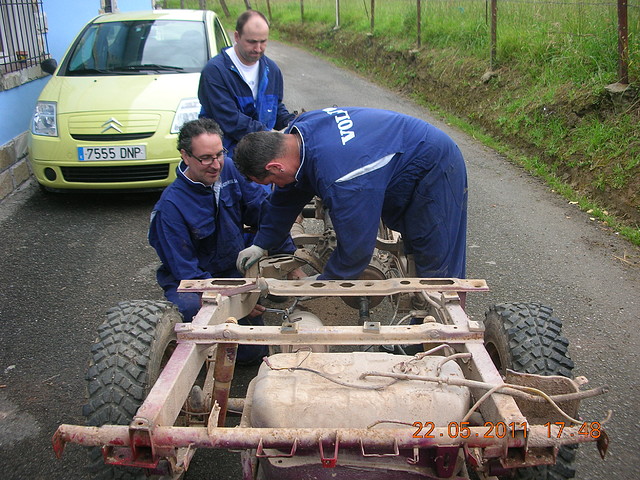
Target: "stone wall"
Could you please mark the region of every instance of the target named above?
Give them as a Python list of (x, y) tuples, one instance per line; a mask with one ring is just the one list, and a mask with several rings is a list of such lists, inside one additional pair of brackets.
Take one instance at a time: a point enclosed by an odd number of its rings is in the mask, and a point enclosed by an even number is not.
[(4, 201), (7, 197), (20, 188), (25, 186), (31, 181), (32, 173), (27, 160), (27, 132), (25, 132), (0, 147), (0, 202)]
[(27, 83), (41, 78), (48, 75), (44, 72), (43, 72), (39, 64), (38, 65), (25, 68), (15, 72), (5, 73), (0, 74), (0, 91), (3, 91), (18, 87)]
[[(32, 179), (32, 174), (27, 159), (27, 144), (28, 132), (25, 131), (12, 139), (8, 142), (0, 146), (0, 204), (10, 195), (18, 189), (26, 185)], [(11, 89), (18, 88), (27, 83), (46, 76), (46, 74), (41, 70), (40, 65), (30, 67), (14, 72), (0, 74), (0, 92)]]

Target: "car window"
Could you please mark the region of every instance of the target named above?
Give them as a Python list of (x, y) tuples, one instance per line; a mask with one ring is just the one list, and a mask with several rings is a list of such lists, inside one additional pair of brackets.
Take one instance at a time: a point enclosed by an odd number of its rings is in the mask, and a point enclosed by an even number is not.
[(218, 18), (216, 18), (214, 23), (214, 27), (216, 46), (217, 51), (216, 54), (220, 53), (222, 49), (227, 46), (227, 38), (225, 35), (224, 30)]
[(209, 58), (205, 36), (203, 22), (162, 20), (144, 20), (142, 21), (110, 22), (93, 24), (86, 29), (75, 44), (64, 71), (64, 75), (96, 75), (149, 74), (191, 72), (200, 72)]

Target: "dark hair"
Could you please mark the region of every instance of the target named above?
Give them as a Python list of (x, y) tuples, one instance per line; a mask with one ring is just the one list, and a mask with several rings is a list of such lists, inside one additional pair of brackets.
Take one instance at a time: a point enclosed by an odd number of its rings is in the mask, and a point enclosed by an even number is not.
[(238, 170), (246, 177), (253, 177), (260, 180), (266, 177), (270, 173), (264, 169), (266, 165), (273, 160), (282, 156), (285, 148), (285, 138), (284, 134), (278, 132), (264, 131), (250, 133), (243, 137), (237, 145), (234, 154), (233, 160)]
[(266, 17), (261, 12), (254, 10), (248, 9), (239, 16), (237, 20), (235, 29), (238, 34), (241, 35), (245, 25), (248, 21), (248, 20), (254, 16), (258, 16), (262, 18), (266, 23), (269, 27), (269, 23)]
[(178, 151), (184, 149), (188, 154), (192, 153), (191, 146), (192, 148), (192, 138), (193, 138), (205, 133), (216, 134), (222, 139), (223, 137), (223, 132), (217, 123), (211, 119), (203, 117), (189, 121), (183, 124), (178, 135), (177, 146)]

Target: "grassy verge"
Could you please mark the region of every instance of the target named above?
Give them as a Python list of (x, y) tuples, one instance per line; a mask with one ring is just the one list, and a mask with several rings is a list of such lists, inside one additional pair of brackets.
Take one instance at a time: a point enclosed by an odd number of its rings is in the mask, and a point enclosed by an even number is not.
[(505, 156), (512, 162), (520, 165), (531, 174), (544, 180), (547, 185), (556, 193), (564, 197), (570, 203), (576, 205), (582, 210), (591, 215), (592, 219), (600, 221), (636, 246), (640, 246), (640, 229), (629, 225), (622, 221), (617, 216), (610, 214), (608, 210), (589, 197), (580, 193), (573, 187), (564, 181), (546, 164), (540, 161), (538, 157), (527, 156), (505, 144), (497, 141), (484, 133), (474, 126), (466, 122), (442, 112), (438, 107), (431, 106), (432, 110), (440, 113), (445, 120), (484, 144)]

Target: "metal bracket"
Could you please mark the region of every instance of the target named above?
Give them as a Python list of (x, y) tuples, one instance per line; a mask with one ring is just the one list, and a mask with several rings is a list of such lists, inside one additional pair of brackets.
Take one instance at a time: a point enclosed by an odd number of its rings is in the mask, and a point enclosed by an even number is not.
[(324, 456), (324, 452), (322, 442), (322, 437), (318, 441), (319, 449), (322, 466), (325, 468), (335, 468), (337, 461), (338, 457), (339, 441), (338, 435), (336, 435), (334, 454), (333, 458), (328, 458)]
[(298, 333), (298, 323), (296, 322), (283, 322), (281, 326), (280, 331), (282, 334), (294, 334)]
[(363, 327), (363, 331), (365, 332), (380, 333), (380, 329), (381, 323), (377, 321), (368, 321), (364, 323)]
[(283, 454), (269, 455), (264, 453), (263, 442), (263, 438), (260, 438), (256, 451), (256, 457), (261, 458), (274, 458), (285, 457), (289, 458), (294, 456), (296, 452), (298, 443), (298, 438), (294, 439), (291, 450), (289, 454)]
[(474, 332), (484, 332), (485, 330), (484, 323), (480, 321), (468, 320), (468, 325), (469, 331)]
[(410, 457), (406, 458), (407, 463), (408, 463), (412, 465), (417, 465), (420, 460), (420, 450), (418, 447), (414, 447), (413, 450), (413, 456), (411, 459)]
[(364, 449), (364, 444), (362, 440), (363, 439), (360, 439), (360, 443), (361, 451), (363, 457), (386, 457), (399, 456), (400, 454), (397, 439), (394, 439), (394, 446), (393, 444), (394, 449), (393, 453), (366, 453)]

